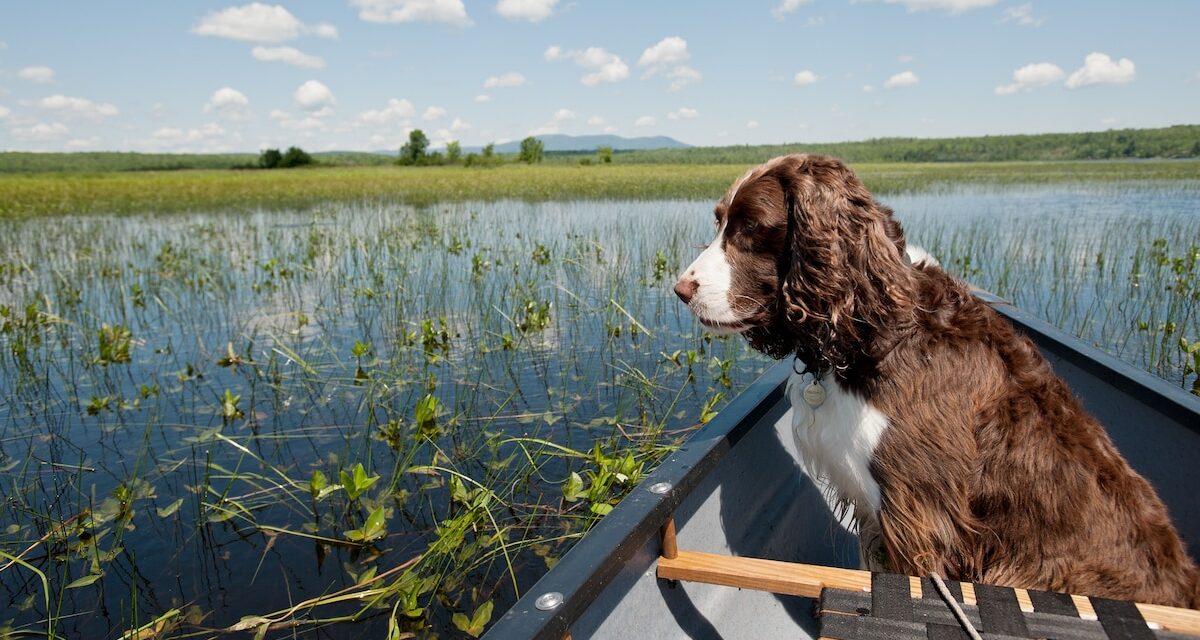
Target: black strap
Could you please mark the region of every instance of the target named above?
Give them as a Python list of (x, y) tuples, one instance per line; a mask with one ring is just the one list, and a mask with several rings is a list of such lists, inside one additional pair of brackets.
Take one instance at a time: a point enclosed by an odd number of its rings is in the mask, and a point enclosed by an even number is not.
[(991, 635), (999, 634), (1023, 638), (1029, 637), (1026, 622), (1016, 597), (1015, 591), (1011, 588), (980, 584), (975, 584), (974, 588), (978, 608), (982, 624), (981, 632)]
[(886, 618), (903, 622), (910, 622), (914, 620), (911, 591), (908, 577), (896, 574), (872, 573), (872, 616)]
[(970, 635), (959, 625), (954, 625), (935, 623), (929, 623), (926, 627), (927, 640), (971, 640)]
[[(932, 579), (928, 577), (921, 577), (922, 593), (922, 599), (928, 599), (941, 600), (941, 597)], [(964, 603), (960, 582), (951, 580), (949, 581), (943, 581), (947, 589), (957, 603)]]
[(1135, 603), (1094, 597), (1090, 597), (1090, 601), (1100, 623), (1108, 637), (1112, 640), (1153, 640), (1155, 636), (1146, 623)]
[(1063, 593), (1058, 593), (1034, 590), (1027, 590), (1028, 594), (1033, 605), (1035, 612), (1075, 617), (1079, 617), (1078, 611), (1070, 595)]

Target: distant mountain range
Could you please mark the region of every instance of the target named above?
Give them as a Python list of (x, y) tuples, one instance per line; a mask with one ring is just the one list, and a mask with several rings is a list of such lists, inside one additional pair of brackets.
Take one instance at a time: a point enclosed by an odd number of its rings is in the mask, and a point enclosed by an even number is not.
[[(613, 135), (584, 135), (578, 136), (562, 134), (534, 136), (542, 141), (546, 152), (594, 152), (597, 148), (606, 146), (618, 151), (665, 149), (687, 149), (693, 146), (666, 136), (650, 136), (629, 138)], [(507, 154), (518, 153), (520, 146), (520, 140), (495, 145), (495, 152)], [(479, 153), (483, 146), (463, 147), (463, 153)], [(389, 155), (397, 155), (397, 150), (378, 150), (374, 153)]]
[[(659, 149), (684, 149), (692, 146), (666, 136), (652, 136), (628, 138), (615, 135), (583, 135), (579, 136), (560, 134), (534, 136), (542, 141), (546, 152), (567, 152), (574, 151), (591, 152), (600, 147), (610, 147), (617, 151)], [(499, 153), (515, 153), (519, 151), (520, 140), (496, 145), (495, 151)], [(480, 148), (464, 149), (464, 152), (473, 151), (478, 152)]]

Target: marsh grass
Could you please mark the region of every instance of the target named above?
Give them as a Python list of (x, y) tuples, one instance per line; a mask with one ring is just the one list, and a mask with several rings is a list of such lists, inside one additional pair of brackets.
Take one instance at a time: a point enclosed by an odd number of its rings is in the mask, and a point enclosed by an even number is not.
[[(326, 205), (305, 212), (60, 218), (52, 235), (37, 221), (0, 223), (0, 476), (7, 505), (0, 517), (0, 548), (11, 560), (0, 577), (13, 602), (0, 621), (11, 634), (47, 630), (57, 636), (211, 635), (242, 630), (279, 637), (355, 620), (339, 634), (477, 632), (550, 566), (665, 455), (767, 365), (737, 341), (703, 336), (669, 294), (661, 263), (681, 264), (692, 250), (687, 242), (654, 243), (661, 232), (688, 238), (695, 218), (692, 202), (604, 204), (603, 216), (579, 205), (510, 203), (427, 207)], [(659, 353), (681, 349), (694, 355), (668, 363)]]
[[(34, 174), (0, 174), (0, 218), (87, 213), (130, 213), (254, 208), (285, 209), (305, 208), (332, 202), (428, 205), (439, 202), (527, 200), (717, 198), (748, 166), (744, 164), (686, 165), (659, 164), (574, 166), (513, 164), (484, 169), (456, 167), (319, 167), (289, 171), (195, 170), (191, 171)], [(884, 194), (945, 189), (964, 184), (1037, 184), (1087, 182), (1165, 181), (1200, 178), (1200, 160), (926, 163), (865, 163), (852, 165), (873, 191)]]
[(912, 242), (923, 245), (952, 272), (1112, 354), (1199, 395), (1194, 344), (1200, 334), (1200, 187), (1194, 181), (1132, 188), (1118, 184), (1057, 187), (1031, 187), (1015, 190), (968, 188), (945, 191), (937, 197), (895, 196), (888, 200), (901, 213)]
[[(243, 631), (266, 637), (476, 634), (503, 611), (667, 454), (769, 364), (739, 341), (704, 335), (670, 292), (673, 276), (710, 232), (707, 201), (507, 202), (424, 205), (326, 203), (304, 210), (57, 217), (49, 234), (45, 219), (0, 220), (0, 488), (0, 580), (5, 596), (0, 631), (56, 637), (215, 637)], [(1195, 383), (1178, 340), (1200, 342), (1196, 308), (1197, 184), (1171, 183), (961, 188), (888, 196), (915, 241), (928, 247), (948, 268), (1124, 358), (1184, 386)]]

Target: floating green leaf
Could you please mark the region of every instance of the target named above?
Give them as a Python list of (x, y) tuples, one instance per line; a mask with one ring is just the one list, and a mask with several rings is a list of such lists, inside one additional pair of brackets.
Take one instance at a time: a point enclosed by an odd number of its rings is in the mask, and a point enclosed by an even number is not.
[(367, 476), (362, 464), (357, 462), (349, 474), (345, 470), (339, 471), (339, 478), (348, 495), (351, 500), (355, 500), (365, 491), (378, 481), (379, 477), (378, 475)]

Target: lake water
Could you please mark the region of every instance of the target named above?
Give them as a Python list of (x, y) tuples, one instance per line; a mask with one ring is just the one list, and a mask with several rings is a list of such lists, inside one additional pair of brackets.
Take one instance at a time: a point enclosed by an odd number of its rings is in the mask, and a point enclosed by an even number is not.
[[(457, 634), (452, 617), (492, 602), (496, 618), (652, 465), (770, 364), (737, 339), (706, 337), (670, 291), (676, 274), (711, 235), (711, 202), (461, 203), (427, 208), (331, 205), (304, 212), (244, 212), (0, 221), (0, 370), (0, 627), (98, 639), (157, 622), (171, 634), (227, 627), (250, 615), (255, 625), (302, 618), (305, 624), (275, 628), (267, 636), (380, 637), (391, 619), (414, 634)], [(1200, 183), (961, 189), (939, 193), (885, 196), (915, 242), (929, 248), (947, 268), (1174, 384), (1191, 385), (1179, 339), (1200, 340), (1196, 270), (1200, 264)], [(374, 482), (358, 492), (352, 471), (358, 463)], [(332, 602), (341, 589), (363, 597)], [(420, 556), (405, 569), (371, 579)]]

